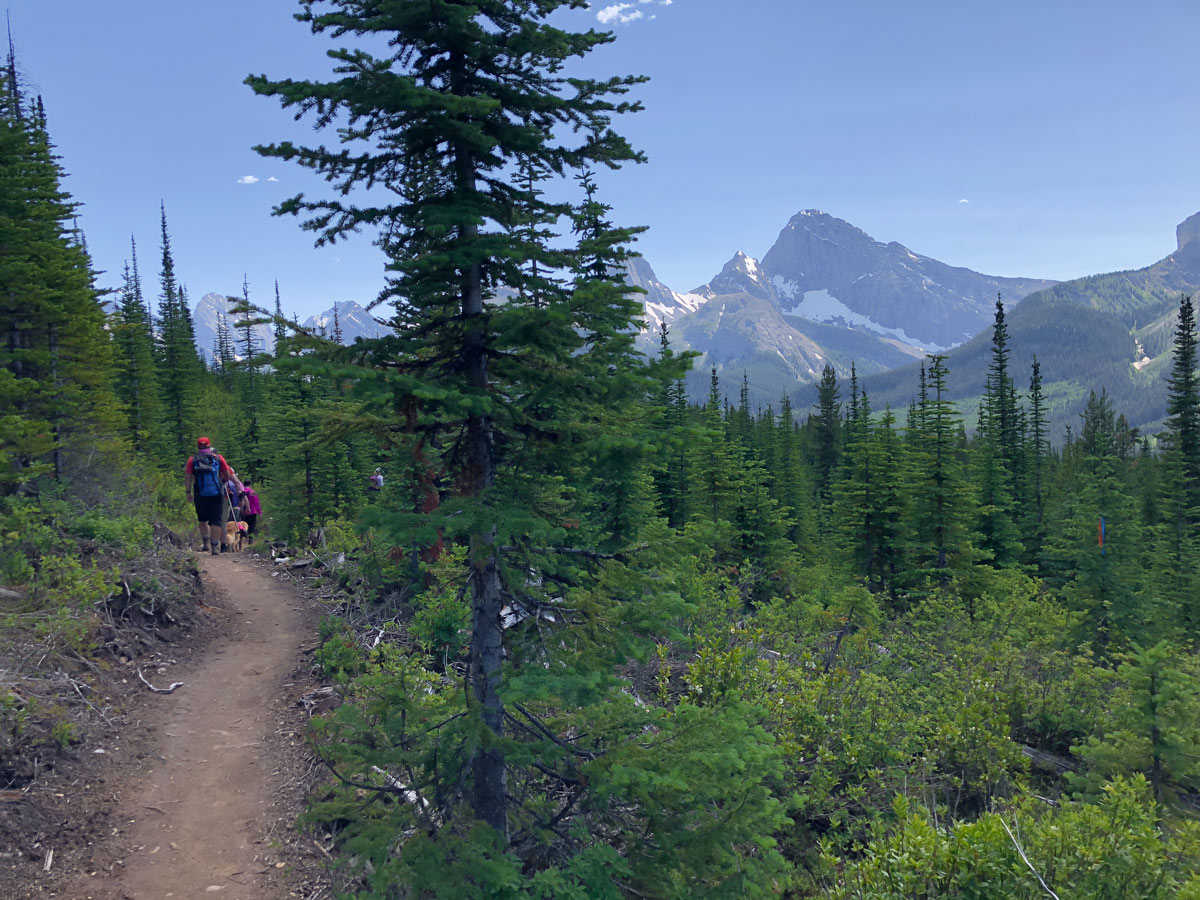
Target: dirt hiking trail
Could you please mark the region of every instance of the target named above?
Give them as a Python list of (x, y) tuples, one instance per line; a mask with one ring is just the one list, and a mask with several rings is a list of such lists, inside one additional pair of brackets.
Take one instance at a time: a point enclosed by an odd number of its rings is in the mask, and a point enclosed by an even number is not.
[(287, 887), (287, 868), (271, 845), (272, 807), (281, 774), (269, 749), (292, 695), (288, 678), (299, 664), (302, 646), (314, 641), (313, 618), (294, 589), (273, 579), (247, 556), (204, 556), (198, 560), (206, 584), (223, 596), (230, 632), (210, 645), (190, 666), (171, 673), (185, 683), (174, 694), (154, 696), (161, 705), (158, 752), (140, 785), (129, 785), (118, 818), (122, 833), (111, 838), (125, 853), (113, 872), (80, 873), (79, 897), (94, 900), (284, 900), (301, 895)]

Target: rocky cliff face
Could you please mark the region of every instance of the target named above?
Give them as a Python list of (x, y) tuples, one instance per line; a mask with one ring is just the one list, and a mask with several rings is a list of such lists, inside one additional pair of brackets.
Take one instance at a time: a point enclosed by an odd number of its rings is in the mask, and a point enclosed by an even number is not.
[(1200, 235), (1200, 212), (1189, 217), (1177, 226), (1177, 249), (1181, 250), (1187, 245), (1195, 241)]

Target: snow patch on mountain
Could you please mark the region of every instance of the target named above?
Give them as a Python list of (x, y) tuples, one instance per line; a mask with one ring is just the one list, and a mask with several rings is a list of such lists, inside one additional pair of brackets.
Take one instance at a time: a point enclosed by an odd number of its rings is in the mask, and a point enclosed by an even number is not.
[(779, 297), (794, 301), (799, 287), (798, 283), (791, 279), (787, 279), (780, 275), (773, 275), (771, 281)]
[(862, 327), (876, 333), (894, 337), (910, 345), (933, 352), (942, 352), (949, 349), (908, 335), (903, 329), (884, 326), (864, 315), (855, 312), (826, 290), (804, 291), (800, 300), (785, 312), (822, 323)]
[(645, 293), (636, 295), (643, 301), (645, 331), (657, 331), (664, 322), (669, 322), (678, 316), (694, 311), (707, 302), (708, 298), (694, 292), (680, 293), (673, 290), (658, 279), (649, 264), (642, 257), (633, 257), (625, 261), (623, 276), (626, 283), (642, 289)]

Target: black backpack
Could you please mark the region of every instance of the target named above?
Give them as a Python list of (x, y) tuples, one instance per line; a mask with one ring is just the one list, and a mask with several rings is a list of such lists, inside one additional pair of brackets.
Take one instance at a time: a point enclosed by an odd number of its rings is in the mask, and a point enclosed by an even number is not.
[(220, 466), (218, 458), (212, 453), (201, 453), (194, 455), (192, 469), (195, 480), (197, 495), (203, 497), (219, 497), (222, 489), (219, 470)]

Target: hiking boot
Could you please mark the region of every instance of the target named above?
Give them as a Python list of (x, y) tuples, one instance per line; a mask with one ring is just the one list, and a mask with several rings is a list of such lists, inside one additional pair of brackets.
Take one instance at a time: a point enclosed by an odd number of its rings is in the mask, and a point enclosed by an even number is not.
[(219, 555), (220, 552), (217, 545), (215, 543), (211, 545), (211, 555)]
[(210, 544), (209, 540), (204, 540), (202, 543), (201, 553), (207, 552), (209, 550)]
[(220, 546), (220, 553), (225, 553), (229, 552), (228, 544), (222, 543)]

